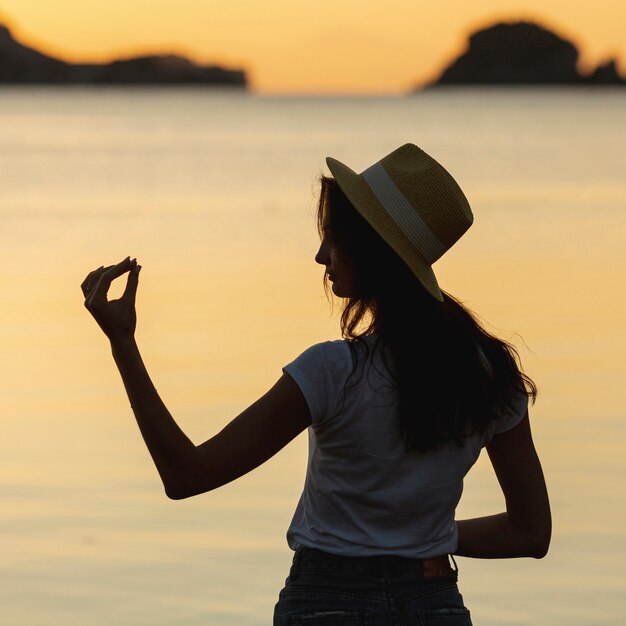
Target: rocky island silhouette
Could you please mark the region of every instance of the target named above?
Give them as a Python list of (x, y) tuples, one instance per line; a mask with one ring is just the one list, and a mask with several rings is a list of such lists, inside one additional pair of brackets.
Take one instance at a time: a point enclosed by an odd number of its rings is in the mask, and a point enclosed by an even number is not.
[[(626, 85), (626, 79), (619, 74), (616, 60), (612, 59), (601, 65), (588, 75), (581, 74), (577, 66), (579, 51), (574, 44), (537, 23), (518, 21), (496, 23), (469, 35), (467, 49), (443, 69), (438, 78), (427, 84), (417, 86), (413, 91), (452, 85), (494, 86), (499, 85), (570, 85), (585, 86)], [(217, 65), (201, 66), (182, 56), (174, 55), (149, 55), (116, 60), (101, 64), (82, 64), (70, 63), (40, 52), (17, 41), (7, 26), (0, 24), (0, 84), (28, 84), (51, 85), (73, 84), (96, 85), (205, 85), (226, 86), (246, 89), (248, 85), (246, 73), (241, 69), (228, 69)]]
[(28, 84), (51, 85), (73, 84), (96, 85), (208, 85), (247, 88), (246, 73), (240, 69), (228, 69), (215, 65), (201, 66), (184, 57), (175, 55), (154, 55), (133, 57), (102, 64), (74, 64), (43, 54), (16, 41), (7, 26), (0, 24), (0, 84)]
[(507, 23), (497, 23), (470, 35), (466, 51), (447, 66), (435, 81), (419, 87), (415, 90), (448, 85), (574, 85), (582, 86), (626, 85), (626, 80), (619, 74), (615, 58), (599, 66), (589, 75), (582, 75), (577, 68), (579, 52), (574, 44), (536, 23), (520, 21)]

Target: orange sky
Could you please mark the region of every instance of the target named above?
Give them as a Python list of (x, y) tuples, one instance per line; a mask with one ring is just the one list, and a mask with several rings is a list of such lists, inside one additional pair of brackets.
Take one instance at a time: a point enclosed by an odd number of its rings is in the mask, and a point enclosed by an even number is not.
[(621, 72), (626, 74), (626, 3), (622, 0), (597, 0), (583, 3), (570, 0), (527, 0), (523, 2), (504, 0), (438, 0), (429, 4), (408, 0), (318, 0), (310, 4), (295, 0), (114, 0), (88, 2), (82, 0), (0, 0), (0, 19), (8, 23), (22, 42), (71, 61), (98, 61), (126, 55), (153, 52), (179, 52), (201, 62), (216, 62), (246, 68), (253, 90), (264, 93), (399, 93), (436, 75), (443, 65), (462, 50), (467, 33), (499, 19), (534, 19), (574, 42), (579, 47), (583, 69), (613, 57), (620, 59)]

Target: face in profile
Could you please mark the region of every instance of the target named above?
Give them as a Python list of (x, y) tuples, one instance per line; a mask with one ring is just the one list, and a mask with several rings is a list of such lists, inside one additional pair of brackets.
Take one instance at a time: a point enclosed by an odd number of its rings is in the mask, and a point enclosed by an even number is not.
[(324, 236), (319, 249), (315, 257), (315, 261), (320, 265), (324, 265), (329, 279), (332, 284), (332, 289), (334, 294), (339, 297), (347, 298), (355, 296), (355, 273), (353, 265), (345, 254), (342, 254), (338, 248), (328, 237)]

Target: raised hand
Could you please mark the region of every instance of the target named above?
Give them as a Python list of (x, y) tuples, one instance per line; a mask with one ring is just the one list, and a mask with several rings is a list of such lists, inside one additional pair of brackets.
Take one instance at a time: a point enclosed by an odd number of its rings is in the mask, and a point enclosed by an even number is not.
[[(141, 266), (137, 265), (136, 259), (128, 257), (116, 265), (101, 267), (89, 273), (81, 285), (82, 292), (85, 298), (85, 306), (92, 315), (107, 337), (111, 340), (129, 338), (134, 336), (136, 325), (135, 301), (138, 284), (138, 277)], [(128, 272), (128, 277), (126, 287), (122, 297), (116, 300), (108, 300), (107, 295), (112, 281)]]

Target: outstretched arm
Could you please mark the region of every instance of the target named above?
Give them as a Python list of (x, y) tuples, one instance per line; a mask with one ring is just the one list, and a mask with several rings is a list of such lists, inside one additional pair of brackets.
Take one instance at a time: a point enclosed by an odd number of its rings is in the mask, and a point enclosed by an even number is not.
[(533, 443), (527, 414), (515, 428), (495, 436), (487, 448), (488, 453), (506, 500), (506, 512), (496, 515), (458, 521), (457, 525), (459, 534), (457, 555), (481, 558), (496, 558), (527, 557), (542, 558), (547, 553), (551, 535), (551, 515), (547, 490), (540, 462)]
[[(134, 337), (136, 323), (135, 302), (140, 266), (128, 258), (116, 266), (102, 267), (89, 274), (82, 285), (86, 306), (110, 340), (114, 359), (119, 370), (142, 435), (163, 482), (167, 495), (173, 499), (181, 499), (214, 489), (241, 476), (266, 461), (312, 423), (308, 406), (297, 384), (287, 375), (283, 375), (269, 391), (236, 418), (218, 434), (199, 446), (194, 445), (176, 423), (154, 387), (142, 359)], [(112, 280), (129, 272), (126, 290), (120, 299), (109, 301), (106, 296)]]

